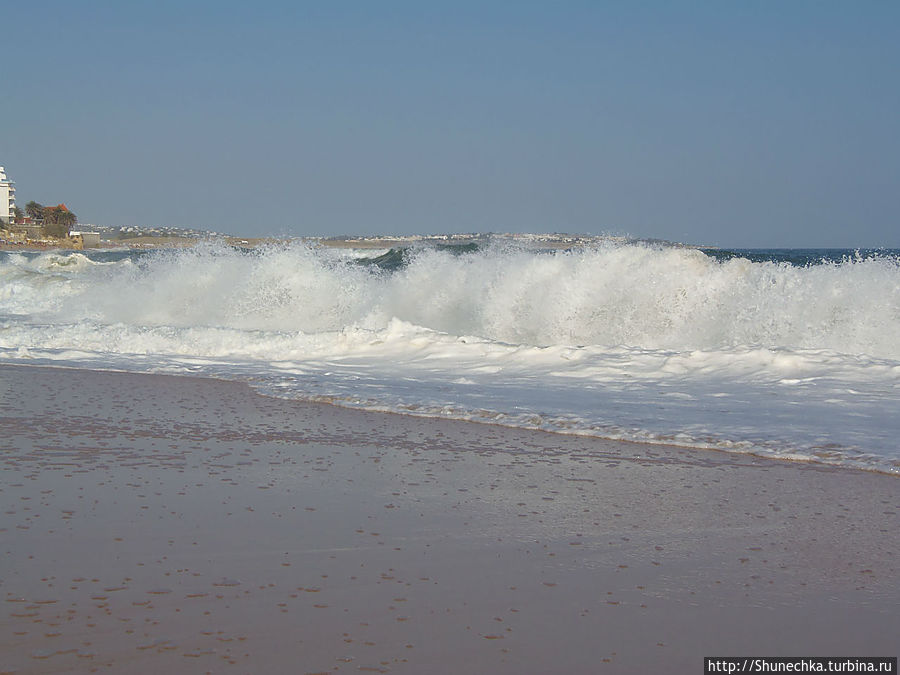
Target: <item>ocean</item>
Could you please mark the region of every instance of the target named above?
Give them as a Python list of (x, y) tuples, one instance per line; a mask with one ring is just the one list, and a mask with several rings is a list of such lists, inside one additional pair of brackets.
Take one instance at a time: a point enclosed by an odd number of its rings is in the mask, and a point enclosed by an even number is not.
[(245, 250), (211, 242), (182, 250), (53, 252), (0, 252), (0, 358), (2, 362), (71, 368), (190, 375), (246, 382), (264, 395), (419, 416), (444, 417), (547, 431), (732, 452), (900, 474), (900, 250), (717, 250), (599, 239), (584, 247), (550, 250), (503, 240), (459, 247), (427, 245), (378, 250), (339, 249), (302, 242)]

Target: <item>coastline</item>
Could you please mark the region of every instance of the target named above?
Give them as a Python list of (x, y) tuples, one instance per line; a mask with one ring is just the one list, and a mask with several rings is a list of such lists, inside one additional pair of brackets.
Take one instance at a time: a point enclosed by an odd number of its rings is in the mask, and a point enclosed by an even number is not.
[(118, 241), (105, 241), (103, 246), (92, 247), (85, 249), (79, 247), (71, 243), (62, 241), (50, 242), (12, 242), (0, 243), (0, 251), (17, 252), (42, 252), (53, 251), (82, 252), (86, 250), (122, 250), (159, 248), (170, 249), (189, 248), (205, 240), (182, 237), (140, 237)]
[[(211, 239), (238, 248), (251, 249), (269, 246), (284, 246), (298, 241), (302, 241), (327, 248), (343, 249), (376, 250), (424, 245), (464, 246), (486, 241), (483, 235), (465, 235), (430, 235), (337, 237), (261, 237), (226, 235), (215, 235)], [(109, 249), (170, 249), (189, 248), (211, 240), (208, 236), (142, 235), (103, 241), (104, 246), (92, 247), (86, 250)], [(527, 245), (538, 245), (546, 250), (557, 249), (561, 250), (580, 247), (599, 241), (626, 241), (623, 237), (600, 235), (528, 235), (507, 233), (490, 235), (491, 238), (512, 241)], [(14, 251), (82, 250), (68, 241), (60, 240), (52, 242), (30, 240), (26, 242), (0, 242), (0, 250)], [(704, 248), (700, 246), (672, 242), (661, 242), (675, 247)], [(651, 243), (656, 240), (646, 240)]]
[(895, 655), (900, 592), (897, 588), (900, 512), (896, 476), (657, 445), (651, 446), (357, 410), (268, 398), (239, 383), (189, 378), (2, 365), (3, 531), (4, 672), (42, 673), (92, 669), (115, 672), (408, 672), (577, 673), (700, 672), (704, 655)]

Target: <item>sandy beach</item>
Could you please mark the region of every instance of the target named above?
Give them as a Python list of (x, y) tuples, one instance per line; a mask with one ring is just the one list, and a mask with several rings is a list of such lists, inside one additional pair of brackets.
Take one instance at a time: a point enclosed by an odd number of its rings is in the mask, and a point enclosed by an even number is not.
[(113, 672), (260, 673), (701, 673), (704, 655), (894, 656), (900, 622), (900, 482), (889, 475), (671, 447), (623, 443), (466, 423), (381, 414), (262, 397), (244, 384), (180, 377), (1, 366), (2, 446), (0, 590), (3, 596), (0, 669), (3, 673)]

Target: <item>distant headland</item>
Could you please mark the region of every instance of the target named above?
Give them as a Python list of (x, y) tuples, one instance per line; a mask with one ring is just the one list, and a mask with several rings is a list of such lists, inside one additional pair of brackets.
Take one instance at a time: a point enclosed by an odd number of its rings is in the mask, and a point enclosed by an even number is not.
[(94, 248), (154, 249), (191, 247), (203, 242), (216, 241), (240, 248), (253, 248), (272, 245), (282, 245), (298, 241), (336, 248), (378, 249), (407, 247), (418, 245), (447, 245), (451, 246), (482, 245), (492, 241), (510, 241), (521, 245), (547, 249), (575, 248), (605, 241), (658, 243), (667, 245), (682, 246), (671, 242), (617, 236), (558, 233), (468, 233), (409, 235), (326, 236), (290, 237), (243, 237), (219, 232), (172, 226), (114, 226), (79, 223), (76, 214), (63, 203), (49, 206), (30, 200), (23, 209), (16, 205), (14, 182), (8, 179), (4, 167), (0, 165), (0, 250), (38, 250), (59, 249), (80, 250)]
[[(15, 183), (7, 178), (4, 167), (0, 167), (0, 250), (26, 250), (110, 248), (145, 249), (192, 247), (202, 242), (217, 241), (240, 248), (252, 248), (301, 241), (334, 248), (381, 249), (425, 245), (448, 245), (452, 246), (481, 245), (493, 241), (511, 241), (522, 245), (550, 249), (575, 248), (603, 241), (637, 241), (630, 238), (608, 235), (571, 234), (558, 232), (541, 234), (521, 233), (467, 233), (412, 235), (393, 235), (298, 237), (244, 237), (213, 231), (167, 226), (109, 226), (79, 223), (76, 214), (63, 203), (51, 207), (30, 200), (23, 209), (15, 204)], [(654, 240), (639, 240), (651, 243), (673, 244)]]
[(41, 223), (24, 222), (15, 224), (3, 224), (0, 230), (0, 250), (28, 250), (106, 248), (146, 249), (191, 247), (204, 242), (219, 242), (240, 248), (251, 248), (300, 242), (334, 248), (380, 249), (427, 245), (461, 246), (486, 244), (492, 241), (505, 241), (531, 247), (552, 249), (575, 248), (605, 241), (635, 241), (628, 238), (618, 236), (557, 233), (467, 233), (408, 235), (371, 235), (357, 236), (345, 235), (321, 237), (243, 237), (219, 232), (175, 227), (158, 227), (79, 225), (80, 229), (51, 235)]

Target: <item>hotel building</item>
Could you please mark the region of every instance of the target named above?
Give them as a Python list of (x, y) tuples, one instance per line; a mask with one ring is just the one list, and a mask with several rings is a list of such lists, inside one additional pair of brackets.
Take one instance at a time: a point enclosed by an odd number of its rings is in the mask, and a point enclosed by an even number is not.
[(0, 166), (0, 220), (4, 223), (9, 223), (13, 221), (15, 217), (15, 190), (14, 183), (8, 180), (3, 166)]

